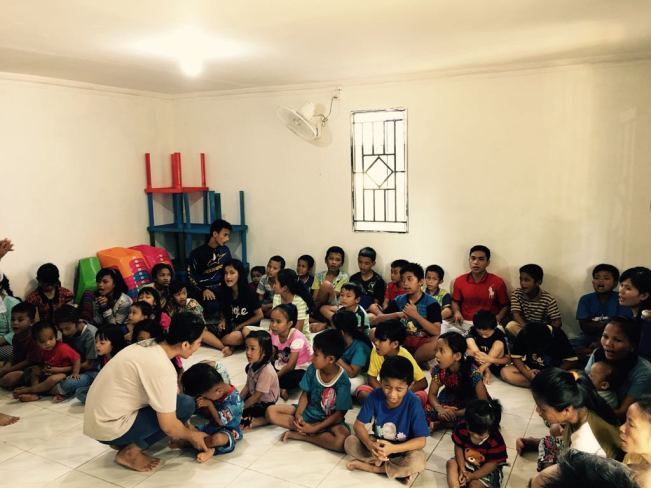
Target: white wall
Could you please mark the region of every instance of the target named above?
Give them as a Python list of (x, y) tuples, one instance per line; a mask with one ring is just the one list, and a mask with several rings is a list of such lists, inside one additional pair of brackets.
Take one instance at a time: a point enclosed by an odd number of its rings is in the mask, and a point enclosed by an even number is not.
[[(329, 102), (330, 90), (179, 99), (175, 102), (174, 127), (175, 148), (188, 153), (207, 152), (209, 163), (209, 184), (223, 193), (225, 217), (236, 222), (236, 190), (246, 190), (251, 264), (265, 264), (270, 254), (281, 253), (292, 265), (300, 253), (311, 253), (323, 269), (323, 254), (328, 245), (339, 244), (348, 252), (347, 271), (356, 271), (356, 251), (369, 244), (379, 252), (378, 268), (386, 277), (390, 260), (404, 257), (424, 264), (439, 263), (447, 270), (446, 286), (453, 277), (465, 271), (467, 251), (472, 244), (485, 243), (493, 250), (492, 270), (517, 286), (517, 267), (529, 262), (541, 263), (546, 272), (544, 287), (557, 296), (566, 322), (572, 326), (576, 298), (590, 289), (589, 269), (598, 262), (611, 262), (622, 268), (638, 264), (649, 265), (651, 153), (651, 62), (565, 67), (453, 77), (383, 85), (346, 86), (329, 124), (331, 143), (321, 148), (302, 141), (282, 127), (274, 114), (278, 105), (300, 106), (306, 100)], [(350, 110), (379, 109), (404, 106), (408, 111), (409, 196), (410, 220), (408, 234), (353, 233), (351, 229), (350, 158)]]
[(9, 237), (15, 242), (15, 251), (4, 258), (0, 265), (10, 278), (15, 293), (22, 296), (32, 288), (37, 267), (50, 260), (61, 268), (63, 285), (72, 288), (75, 265), (80, 258), (94, 255), (97, 250), (114, 246), (127, 246), (148, 242), (146, 230), (147, 219), (143, 154), (148, 151), (160, 154), (169, 153), (171, 102), (158, 97), (139, 96), (92, 89), (58, 86), (37, 82), (0, 79), (0, 139), (2, 148), (0, 198), (0, 237)]

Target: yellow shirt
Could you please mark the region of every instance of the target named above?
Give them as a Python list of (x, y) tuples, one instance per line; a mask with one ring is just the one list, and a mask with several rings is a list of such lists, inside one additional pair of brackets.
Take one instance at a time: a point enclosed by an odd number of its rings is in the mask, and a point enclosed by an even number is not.
[[(376, 349), (374, 347), (371, 353), (368, 372), (368, 376), (378, 379), (380, 370), (385, 358), (377, 353)], [(419, 381), (425, 377), (423, 372), (416, 362), (413, 357), (406, 349), (401, 346), (398, 352), (398, 356), (406, 357), (410, 361), (414, 369), (414, 381)]]

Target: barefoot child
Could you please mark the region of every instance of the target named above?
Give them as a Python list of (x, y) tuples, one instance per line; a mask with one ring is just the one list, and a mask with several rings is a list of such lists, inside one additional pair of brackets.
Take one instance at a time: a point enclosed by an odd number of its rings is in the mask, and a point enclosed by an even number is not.
[(19, 302), (11, 309), (11, 325), (12, 329), (11, 338), (13, 349), (10, 361), (0, 368), (0, 386), (7, 389), (12, 389), (26, 382), (24, 372), (32, 363), (33, 350), (36, 348), (31, 330), (35, 320), (36, 312), (36, 307), (26, 302)]
[(315, 337), (312, 363), (303, 377), (300, 384), (302, 392), (297, 405), (275, 405), (267, 408), (267, 420), (271, 423), (289, 429), (283, 436), (283, 442), (289, 439), (302, 440), (333, 451), (344, 452), (344, 440), (350, 434), (344, 419), (347, 411), (352, 408), (352, 399), (350, 393), (350, 383), (344, 369), (336, 363), (344, 352), (345, 344), (342, 337), (337, 331), (327, 330)]
[(326, 251), (325, 260), (327, 271), (318, 272), (311, 287), (313, 294), (315, 303), (317, 310), (322, 306), (328, 304), (333, 305), (337, 304), (338, 298), (342, 285), (349, 281), (348, 274), (340, 268), (344, 265), (345, 253), (341, 247), (337, 246), (332, 246)]
[(247, 376), (246, 384), (240, 394), (244, 404), (244, 410), (242, 414), (242, 427), (247, 429), (266, 425), (267, 421), (265, 416), (266, 410), (277, 402), (280, 394), (279, 380), (276, 372), (271, 363), (273, 355), (273, 349), (271, 337), (267, 331), (260, 330), (250, 332), (245, 341), (245, 350), (248, 363), (245, 369)]
[(446, 467), (448, 484), (449, 488), (458, 488), (465, 486), (472, 488), (500, 488), (502, 481), (502, 468), (507, 462), (507, 449), (503, 438), (499, 430), (502, 408), (500, 403), (496, 400), (475, 400), (468, 404), (463, 420), (455, 426), (452, 437), (455, 446), (454, 450), (455, 456), (448, 460)]
[(337, 363), (346, 371), (351, 383), (351, 395), (355, 392), (358, 387), (366, 383), (366, 373), (369, 363), (371, 351), (373, 348), (372, 344), (367, 335), (358, 328), (357, 318), (353, 312), (341, 309), (333, 316), (333, 322), (336, 330), (342, 334), (346, 347), (342, 356)]
[(467, 349), (467, 356), (472, 357), (486, 384), (490, 383), (491, 373), (499, 377), (501, 369), (511, 361), (507, 351), (506, 338), (502, 330), (497, 328), (497, 322), (495, 316), (491, 313), (485, 310), (481, 310), (473, 316), (473, 325), (469, 331), (466, 339)]
[[(450, 331), (443, 334), (437, 339), (436, 356), (437, 364), (432, 370), (432, 380), (430, 386), (426, 414), (430, 427), (433, 431), (444, 425), (454, 424), (458, 418), (463, 417), (467, 403), (473, 399), (488, 400), (489, 396), (480, 374), (474, 365), (472, 359), (464, 357), (467, 349), (466, 341), (460, 333)], [(441, 387), (445, 388), (440, 392)]]
[(80, 355), (72, 348), (56, 339), (57, 332), (55, 326), (46, 322), (38, 322), (32, 328), (32, 335), (39, 349), (34, 352), (34, 362), (39, 365), (32, 367), (31, 374), (30, 386), (16, 388), (13, 394), (16, 399), (25, 402), (39, 400), (39, 394), (50, 394), (55, 395), (59, 392), (55, 387), (67, 377), (71, 379), (79, 379), (81, 363)]
[(240, 427), (242, 412), (244, 404), (236, 388), (232, 385), (226, 383), (214, 367), (206, 363), (198, 363), (189, 368), (180, 378), (184, 393), (195, 398), (198, 413), (210, 420), (207, 424), (200, 426), (199, 430), (208, 434), (205, 441), (209, 451), (198, 455), (197, 460), (203, 462), (213, 455), (231, 453), (235, 448), (235, 443), (243, 437)]
[[(398, 479), (406, 484), (425, 468), (426, 457), (423, 451), (429, 433), (420, 400), (412, 391), (414, 372), (411, 362), (404, 357), (392, 356), (384, 362), (380, 371), (381, 386), (373, 390), (364, 403), (354, 424), (354, 434), (347, 437), (345, 443), (345, 452), (355, 459), (346, 465), (349, 470), (359, 470), (381, 474), (385, 474), (392, 479)], [(373, 422), (371, 435), (367, 430), (366, 424)]]

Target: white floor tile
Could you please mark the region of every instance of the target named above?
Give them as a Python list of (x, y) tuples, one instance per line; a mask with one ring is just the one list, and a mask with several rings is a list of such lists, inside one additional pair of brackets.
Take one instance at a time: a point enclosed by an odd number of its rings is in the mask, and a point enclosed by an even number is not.
[(9, 444), (3, 441), (0, 445), (0, 463), (15, 456), (25, 451)]
[(14, 486), (23, 488), (33, 488), (40, 487), (47, 484), (49, 486), (50, 482), (70, 471), (70, 468), (27, 452), (23, 452), (0, 463), (0, 471), (3, 486)]
[[(447, 488), (447, 480), (445, 475), (443, 474), (426, 469), (426, 470), (419, 474), (415, 481), (410, 485), (414, 488)], [(394, 487), (396, 486), (394, 483)]]
[(132, 488), (154, 474), (153, 472), (142, 473), (126, 469), (116, 464), (114, 460), (116, 452), (113, 449), (100, 455), (75, 469), (92, 476), (125, 488)]

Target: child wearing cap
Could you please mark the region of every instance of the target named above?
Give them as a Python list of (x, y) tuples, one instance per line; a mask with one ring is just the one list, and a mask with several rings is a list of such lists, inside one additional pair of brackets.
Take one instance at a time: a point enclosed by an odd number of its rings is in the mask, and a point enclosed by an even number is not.
[(36, 278), (38, 283), (38, 287), (26, 297), (25, 301), (35, 306), (38, 312), (37, 320), (53, 323), (54, 313), (64, 305), (72, 302), (74, 297), (73, 293), (68, 289), (61, 286), (59, 271), (56, 265), (52, 263), (47, 263), (42, 265), (38, 268)]

